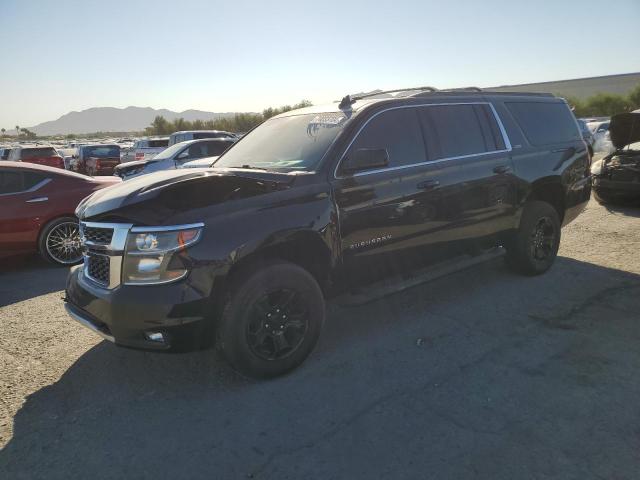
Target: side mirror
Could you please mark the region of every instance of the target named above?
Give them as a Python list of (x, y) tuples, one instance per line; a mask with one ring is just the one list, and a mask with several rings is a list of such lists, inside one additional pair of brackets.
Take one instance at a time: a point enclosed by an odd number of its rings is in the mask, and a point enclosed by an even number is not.
[(387, 167), (389, 163), (389, 157), (386, 149), (378, 149), (362, 148), (354, 151), (342, 162), (341, 170), (347, 173), (351, 173), (363, 170), (367, 170)]

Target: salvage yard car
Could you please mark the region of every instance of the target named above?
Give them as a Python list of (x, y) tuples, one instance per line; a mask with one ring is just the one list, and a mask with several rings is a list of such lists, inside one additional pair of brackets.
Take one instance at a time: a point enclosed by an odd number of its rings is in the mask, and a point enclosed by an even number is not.
[(610, 140), (614, 147), (615, 151), (594, 163), (591, 169), (593, 180), (594, 197), (601, 203), (640, 201), (640, 113), (621, 113), (612, 117), (610, 122), (609, 131)]
[(508, 266), (525, 275), (543, 274), (554, 264), (563, 226), (578, 216), (590, 198), (589, 155), (572, 112), (564, 100), (551, 95), (483, 92), (477, 89), (446, 91), (411, 89), (391, 98), (345, 97), (340, 103), (304, 108), (270, 118), (241, 139), (215, 162), (213, 169), (187, 169), (153, 173), (94, 194), (77, 206), (86, 252), (83, 266), (73, 267), (67, 280), (65, 305), (71, 317), (115, 344), (149, 350), (185, 351), (215, 344), (235, 369), (250, 376), (269, 377), (286, 373), (301, 364), (317, 343), (325, 316), (325, 299), (341, 293), (370, 288), (372, 282), (449, 259), (505, 247)]
[(74, 171), (91, 176), (112, 175), (116, 166), (120, 164), (120, 147), (116, 144), (109, 145), (103, 144), (90, 144), (79, 146), (73, 160), (72, 166)]
[(158, 154), (165, 150), (168, 146), (169, 141), (168, 137), (151, 137), (137, 140), (130, 149), (125, 150), (121, 158), (121, 162), (123, 163), (135, 161), (151, 160)]
[(0, 259), (20, 254), (38, 252), (49, 262), (60, 265), (71, 265), (80, 262), (82, 258), (78, 221), (74, 214), (74, 210), (82, 199), (100, 189), (121, 182), (115, 177), (93, 178), (54, 168), (32, 164), (0, 161), (0, 241)]
[(170, 135), (168, 145), (171, 146), (183, 142), (191, 140), (209, 138), (226, 138), (235, 139), (236, 137), (233, 133), (215, 130), (194, 130), (192, 131), (178, 131)]
[(125, 163), (118, 166), (114, 169), (114, 174), (124, 179), (129, 179), (137, 176), (159, 171), (179, 168), (187, 162), (205, 157), (218, 156), (235, 143), (236, 138), (210, 138), (210, 139), (186, 141), (174, 145), (166, 149), (151, 160), (137, 161)]
[(64, 160), (52, 146), (34, 145), (32, 146), (23, 145), (12, 148), (7, 158), (8, 161), (23, 162), (42, 165), (64, 169), (65, 167)]

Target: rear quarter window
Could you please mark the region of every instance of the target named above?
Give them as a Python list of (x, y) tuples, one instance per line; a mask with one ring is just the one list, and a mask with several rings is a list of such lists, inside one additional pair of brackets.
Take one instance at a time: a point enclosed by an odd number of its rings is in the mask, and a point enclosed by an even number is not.
[(574, 141), (581, 139), (581, 135), (576, 124), (575, 118), (565, 103), (555, 102), (509, 102), (504, 103), (522, 130), (529, 143), (535, 146), (541, 146)]

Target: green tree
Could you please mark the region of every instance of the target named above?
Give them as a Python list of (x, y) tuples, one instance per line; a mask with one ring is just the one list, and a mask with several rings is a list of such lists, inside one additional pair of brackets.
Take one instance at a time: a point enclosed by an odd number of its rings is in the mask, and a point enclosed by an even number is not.
[(264, 110), (262, 114), (258, 113), (237, 113), (232, 117), (228, 117), (205, 121), (201, 120), (187, 121), (181, 118), (170, 121), (161, 116), (157, 116), (149, 126), (145, 128), (144, 134), (149, 135), (167, 135), (182, 130), (221, 130), (233, 132), (247, 132), (267, 119), (275, 115), (294, 109), (312, 106), (311, 102), (306, 99), (292, 106), (287, 105), (276, 108), (271, 107)]
[(640, 109), (640, 84), (638, 84), (628, 95), (629, 105), (632, 110)]
[(31, 131), (26, 128), (21, 128), (20, 131), (22, 131), (25, 138), (29, 139), (33, 139), (37, 138), (37, 134)]
[(573, 97), (566, 97), (565, 99), (576, 116), (579, 117), (585, 116), (583, 113), (585, 108), (584, 103), (584, 102), (577, 98)]
[(263, 117), (265, 120), (274, 116), (291, 110), (312, 106), (312, 102), (308, 100), (302, 100), (302, 101), (292, 106), (288, 105), (282, 106), (278, 108), (274, 108), (270, 107), (263, 110)]
[(586, 103), (585, 108), (587, 112), (587, 115), (610, 116), (627, 111), (628, 109), (628, 99), (620, 95), (603, 93), (599, 93), (589, 98)]

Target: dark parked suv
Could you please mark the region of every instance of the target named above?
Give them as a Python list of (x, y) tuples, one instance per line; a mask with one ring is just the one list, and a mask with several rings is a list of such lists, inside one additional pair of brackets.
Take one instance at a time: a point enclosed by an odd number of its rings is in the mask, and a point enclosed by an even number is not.
[(526, 275), (541, 274), (552, 266), (560, 243), (561, 227), (576, 218), (590, 198), (589, 156), (576, 121), (565, 101), (550, 95), (416, 89), (410, 96), (384, 98), (346, 97), (338, 104), (291, 111), (265, 121), (223, 154), (211, 169), (158, 172), (95, 193), (77, 206), (86, 250), (84, 265), (71, 270), (66, 289), (66, 306), (71, 316), (107, 339), (121, 345), (152, 350), (186, 351), (215, 343), (235, 369), (253, 376), (275, 376), (295, 368), (310, 354), (319, 337), (325, 315), (325, 299), (410, 270), (503, 246), (509, 266)]

